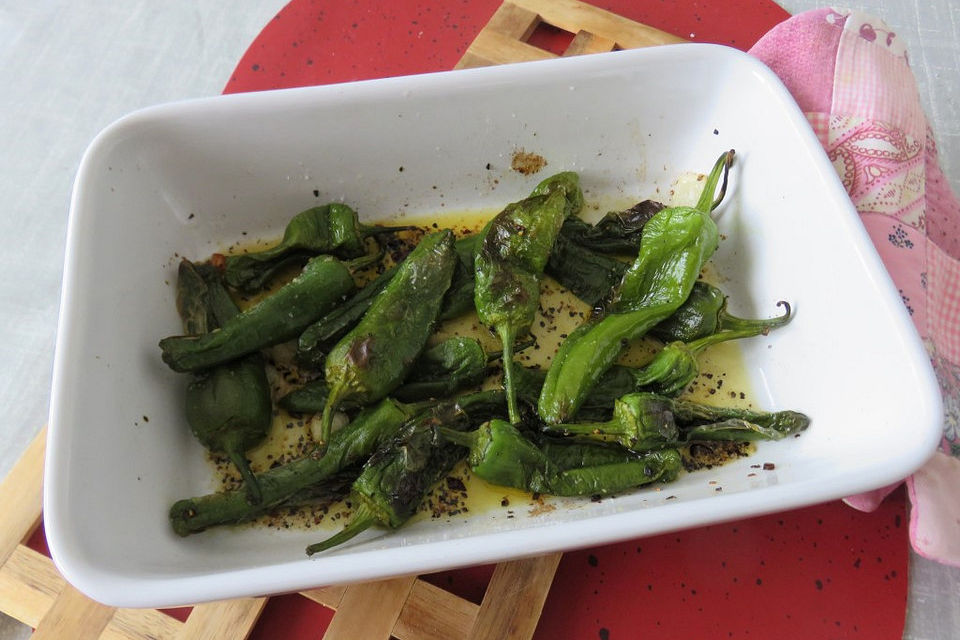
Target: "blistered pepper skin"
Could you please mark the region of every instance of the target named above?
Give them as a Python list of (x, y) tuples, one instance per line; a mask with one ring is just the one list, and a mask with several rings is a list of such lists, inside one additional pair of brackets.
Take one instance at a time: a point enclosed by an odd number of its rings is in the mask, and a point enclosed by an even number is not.
[(504, 380), (511, 423), (517, 423), (520, 419), (512, 379), (514, 340), (528, 332), (538, 310), (541, 278), (564, 220), (582, 207), (583, 199), (578, 176), (571, 172), (563, 172), (541, 182), (528, 198), (509, 205), (484, 227), (475, 260), (475, 307), (481, 323), (493, 329), (501, 340), (503, 351)]
[(401, 230), (407, 227), (387, 227), (362, 225), (355, 210), (343, 203), (331, 203), (304, 210), (292, 218), (286, 226), (280, 243), (273, 247), (262, 251), (226, 256), (224, 260), (224, 279), (232, 287), (250, 293), (257, 292), (266, 286), (273, 276), (288, 265), (305, 263), (309, 258), (321, 254), (328, 254), (343, 259), (359, 258), (366, 253), (365, 237)]
[(160, 343), (163, 360), (175, 371), (196, 371), (229, 361), (296, 337), (305, 327), (328, 312), (356, 287), (348, 266), (329, 256), (319, 256), (310, 261), (299, 275), (272, 295), (227, 321), (217, 330), (201, 336), (176, 336), (163, 339)]
[(326, 359), (324, 370), (326, 382), (330, 390), (322, 417), (322, 439), (329, 439), (334, 410), (344, 401), (367, 404), (379, 401), (402, 384), (433, 332), (458, 259), (452, 232), (445, 230), (426, 236), (402, 263), (388, 285), (375, 299), (359, 323), (332, 348)]
[(592, 319), (570, 334), (562, 344), (552, 362), (538, 402), (538, 414), (547, 424), (554, 424), (570, 420), (602, 376), (614, 363), (625, 346), (674, 313), (686, 300), (705, 262), (714, 253), (719, 241), (719, 233), (710, 213), (717, 202), (713, 199), (717, 184), (732, 162), (732, 151), (719, 158), (706, 182), (699, 202), (693, 207), (674, 207), (661, 210), (646, 223), (638, 256), (625, 274), (604, 317)]

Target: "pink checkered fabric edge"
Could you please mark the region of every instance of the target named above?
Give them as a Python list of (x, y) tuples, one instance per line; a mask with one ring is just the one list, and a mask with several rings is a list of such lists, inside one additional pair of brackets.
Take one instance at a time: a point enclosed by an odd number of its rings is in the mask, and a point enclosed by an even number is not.
[(941, 356), (954, 363), (960, 363), (960, 261), (953, 259), (934, 242), (928, 240), (927, 247), (927, 317), (928, 335), (937, 343), (937, 349)]
[(857, 117), (886, 123), (902, 131), (909, 137), (922, 142), (926, 133), (926, 118), (914, 92), (896, 89), (914, 86), (915, 81), (900, 40), (884, 23), (863, 13), (851, 12), (845, 16), (842, 35), (837, 53), (831, 113), (835, 115), (853, 115)]

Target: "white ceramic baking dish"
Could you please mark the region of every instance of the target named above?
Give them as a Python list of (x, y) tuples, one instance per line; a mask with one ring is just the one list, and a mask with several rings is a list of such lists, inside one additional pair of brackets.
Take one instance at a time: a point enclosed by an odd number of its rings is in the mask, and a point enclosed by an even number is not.
[[(228, 96), (154, 107), (125, 117), (96, 137), (83, 159), (72, 200), (50, 419), (44, 499), (46, 531), (54, 561), (68, 581), (95, 599), (117, 606), (167, 606), (429, 571), (603, 543), (826, 501), (896, 481), (919, 467), (936, 447), (941, 413), (938, 390), (921, 342), (831, 166), (798, 108), (772, 71), (737, 50), (707, 45), (676, 46), (331, 86)], [(732, 187), (718, 222), (725, 239), (713, 260), (739, 315), (771, 313), (771, 301), (787, 298), (795, 304), (795, 321), (765, 339), (743, 342), (743, 353), (758, 406), (803, 409), (813, 420), (803, 437), (759, 445), (756, 454), (708, 472), (688, 474), (664, 491), (644, 490), (599, 502), (557, 500), (558, 509), (508, 518), (501, 510), (416, 522), (396, 532), (370, 531), (337, 549), (308, 559), (303, 550), (328, 530), (222, 529), (180, 539), (169, 528), (166, 510), (177, 499), (211, 490), (210, 467), (181, 417), (183, 379), (160, 362), (157, 340), (178, 330), (173, 285), (178, 255), (201, 259), (237, 240), (277, 237), (291, 214), (324, 199), (352, 203), (367, 220), (436, 212), (494, 208), (524, 196), (538, 179), (509, 170), (510, 155), (521, 148), (542, 155), (551, 170), (578, 170), (588, 198), (609, 194), (640, 199), (665, 190), (682, 171), (706, 171), (722, 149), (738, 150)], [(758, 474), (752, 464), (772, 462), (776, 468)]]

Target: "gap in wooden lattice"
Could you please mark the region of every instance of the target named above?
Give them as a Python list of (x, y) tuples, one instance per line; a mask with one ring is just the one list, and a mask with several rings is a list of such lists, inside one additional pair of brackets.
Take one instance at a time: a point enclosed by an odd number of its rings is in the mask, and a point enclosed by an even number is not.
[(495, 568), (495, 564), (489, 564), (437, 572), (420, 576), (422, 580), (475, 604), (480, 605), (489, 584)]
[(575, 34), (555, 26), (541, 20), (527, 40), (527, 43), (554, 54), (561, 57), (573, 41)]

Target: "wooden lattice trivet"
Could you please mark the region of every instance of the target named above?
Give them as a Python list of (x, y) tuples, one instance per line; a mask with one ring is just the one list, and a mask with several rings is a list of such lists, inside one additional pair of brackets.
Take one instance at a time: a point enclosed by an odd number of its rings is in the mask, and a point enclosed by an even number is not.
[[(98, 638), (105, 640), (225, 639), (236, 640), (249, 636), (268, 598), (248, 598), (197, 605), (184, 623), (158, 610), (117, 609), (96, 603), (78, 592), (61, 577), (49, 558), (25, 545), (42, 519), (41, 492), (46, 429), (42, 429), (0, 487), (0, 611), (36, 629), (35, 639)], [(532, 637), (562, 554), (556, 553), (535, 558), (501, 563), (495, 569), (480, 606), (414, 576), (341, 587), (328, 587), (305, 591), (301, 595), (336, 611), (324, 639), (403, 640), (486, 640), (527, 639)], [(465, 68), (557, 57), (526, 42), (542, 22), (575, 35), (563, 55), (575, 55), (682, 42), (680, 38), (575, 0), (507, 0), (476, 37), (456, 67)]]

